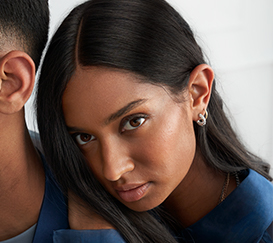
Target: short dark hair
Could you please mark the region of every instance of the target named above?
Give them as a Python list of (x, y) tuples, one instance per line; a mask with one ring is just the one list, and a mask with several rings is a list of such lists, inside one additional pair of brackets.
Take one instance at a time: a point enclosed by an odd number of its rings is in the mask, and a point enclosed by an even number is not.
[(44, 50), (48, 38), (49, 20), (49, 15), (48, 0), (0, 0), (0, 49), (15, 43), (19, 46), (20, 50), (26, 52), (33, 60), (37, 68), (38, 68), (43, 50)]

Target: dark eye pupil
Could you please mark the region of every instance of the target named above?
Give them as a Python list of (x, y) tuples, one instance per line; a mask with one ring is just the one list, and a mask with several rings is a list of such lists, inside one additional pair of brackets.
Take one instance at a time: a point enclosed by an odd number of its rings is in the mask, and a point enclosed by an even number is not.
[(81, 134), (80, 137), (83, 142), (86, 142), (90, 140), (91, 139), (91, 135), (85, 134)]
[(140, 123), (139, 119), (134, 119), (130, 121), (130, 125), (134, 127), (136, 127), (140, 125)]

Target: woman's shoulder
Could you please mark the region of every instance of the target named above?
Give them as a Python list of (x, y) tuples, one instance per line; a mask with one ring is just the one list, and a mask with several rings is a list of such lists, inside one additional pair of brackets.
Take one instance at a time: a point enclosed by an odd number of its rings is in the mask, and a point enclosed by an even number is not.
[(268, 180), (257, 172), (250, 169), (245, 171), (246, 177), (241, 183), (227, 199), (224, 205), (231, 210), (230, 213), (231, 217), (236, 218), (236, 227), (232, 227), (237, 233), (248, 240), (245, 242), (263, 242), (267, 243), (272, 242), (272, 230), (270, 231), (270, 225), (272, 225), (273, 217), (273, 184)]
[(242, 182), (238, 189), (241, 191), (246, 191), (250, 198), (254, 197), (260, 200), (260, 206), (264, 206), (267, 207), (273, 211), (273, 186), (272, 182), (271, 182), (261, 175), (255, 171), (250, 169), (249, 168), (249, 172), (247, 176)]
[(267, 239), (266, 243), (271, 241), (269, 232), (267, 230), (273, 220), (273, 188), (272, 183), (265, 178), (263, 176), (252, 170), (247, 170), (243, 172), (244, 178), (239, 186), (220, 204), (204, 217), (192, 226), (188, 227), (184, 233), (197, 242), (238, 242), (239, 238), (241, 243), (256, 242), (262, 242), (261, 240)]
[[(236, 189), (231, 196), (232, 201), (229, 202), (233, 204), (235, 202), (242, 207), (242, 210), (248, 210), (250, 215), (252, 215), (253, 219), (256, 218), (258, 221), (254, 223), (258, 225), (258, 222), (264, 222), (266, 225), (266, 229), (272, 223), (273, 219), (273, 184), (268, 180), (257, 172), (250, 169), (246, 171), (249, 173), (246, 177)], [(264, 219), (262, 220), (258, 220), (259, 219)]]

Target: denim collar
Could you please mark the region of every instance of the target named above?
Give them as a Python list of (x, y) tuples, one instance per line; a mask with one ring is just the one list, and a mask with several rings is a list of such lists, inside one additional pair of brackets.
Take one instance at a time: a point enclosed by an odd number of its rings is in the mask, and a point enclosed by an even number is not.
[(262, 238), (266, 230), (273, 221), (273, 186), (268, 180), (253, 170), (247, 170), (248, 175), (242, 182), (225, 200), (199, 221), (182, 231), (182, 238), (186, 238), (188, 242), (217, 243), (221, 242), (222, 243), (238, 242), (242, 243), (259, 242)]

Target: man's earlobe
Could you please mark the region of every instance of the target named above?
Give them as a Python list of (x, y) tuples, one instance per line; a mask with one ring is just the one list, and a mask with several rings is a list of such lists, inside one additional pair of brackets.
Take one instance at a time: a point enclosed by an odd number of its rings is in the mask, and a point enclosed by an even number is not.
[(203, 114), (207, 107), (209, 102), (214, 78), (214, 73), (212, 69), (209, 65), (205, 64), (200, 64), (192, 71), (190, 77), (188, 85), (188, 88), (191, 100), (191, 107), (193, 111), (193, 120), (197, 121), (199, 118), (199, 113)]
[(35, 65), (32, 59), (25, 52), (19, 51), (11, 51), (1, 58), (0, 63), (0, 112), (3, 113), (10, 114), (21, 110), (29, 98), (33, 90), (34, 85), (35, 81)]

